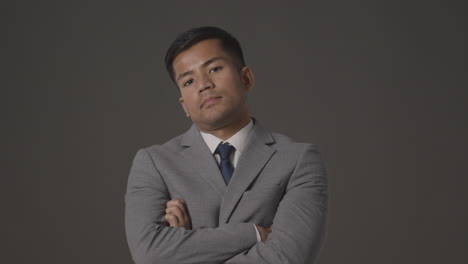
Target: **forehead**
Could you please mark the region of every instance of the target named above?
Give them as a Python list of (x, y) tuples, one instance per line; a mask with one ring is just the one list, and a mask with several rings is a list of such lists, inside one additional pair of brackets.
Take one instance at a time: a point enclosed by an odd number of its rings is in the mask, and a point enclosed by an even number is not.
[(173, 62), (173, 68), (176, 75), (185, 71), (192, 70), (200, 66), (205, 62), (214, 57), (223, 57), (228, 60), (232, 59), (227, 52), (222, 48), (221, 40), (217, 39), (207, 39), (209, 40), (204, 40), (197, 43), (188, 49), (183, 51), (176, 56)]

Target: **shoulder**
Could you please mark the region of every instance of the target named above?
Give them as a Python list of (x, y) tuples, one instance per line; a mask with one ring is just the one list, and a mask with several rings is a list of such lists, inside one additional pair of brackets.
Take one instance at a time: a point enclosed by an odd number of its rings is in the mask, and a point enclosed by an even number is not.
[(314, 151), (318, 152), (320, 147), (316, 144), (304, 142), (299, 142), (286, 135), (280, 133), (274, 132), (270, 132), (270, 133), (272, 137), (275, 141), (275, 148), (279, 149), (280, 150), (286, 150), (296, 152), (310, 151)]
[(180, 135), (179, 135), (167, 141), (162, 144), (156, 144), (146, 147), (145, 149), (150, 152), (169, 151), (177, 151), (181, 149), (181, 143), (184, 136), (184, 134)]
[(276, 140), (274, 146), (277, 151), (277, 160), (283, 165), (289, 161), (292, 168), (304, 168), (314, 175), (326, 175), (325, 163), (319, 148), (318, 144), (315, 144), (303, 142), (298, 142), (287, 136), (279, 133), (271, 132), (272, 137)]
[(267, 144), (274, 148), (278, 151), (285, 152), (302, 152), (306, 149), (312, 149), (318, 151), (318, 146), (319, 145), (305, 142), (299, 142), (288, 136), (284, 134), (273, 131), (262, 125), (258, 120), (254, 118), (254, 134), (255, 134), (254, 138), (258, 140), (262, 140), (264, 139)]
[(175, 137), (161, 144), (156, 144), (140, 148), (137, 152), (136, 156), (144, 157), (149, 158), (154, 161), (161, 158), (166, 157), (170, 157), (176, 154), (184, 148), (180, 145), (184, 135), (183, 134)]

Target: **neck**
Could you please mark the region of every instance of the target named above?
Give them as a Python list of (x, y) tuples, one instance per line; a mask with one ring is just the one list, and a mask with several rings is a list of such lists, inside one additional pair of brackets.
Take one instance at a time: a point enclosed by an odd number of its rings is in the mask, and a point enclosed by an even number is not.
[(251, 119), (249, 114), (241, 116), (238, 120), (236, 120), (227, 125), (220, 128), (209, 130), (203, 130), (205, 129), (201, 130), (206, 133), (209, 133), (223, 140), (227, 140), (243, 128), (249, 123)]

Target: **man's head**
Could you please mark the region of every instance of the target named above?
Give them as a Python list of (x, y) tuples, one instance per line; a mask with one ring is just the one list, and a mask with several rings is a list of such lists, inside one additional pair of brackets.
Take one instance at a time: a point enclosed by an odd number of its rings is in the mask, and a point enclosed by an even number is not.
[(200, 129), (207, 132), (228, 128), (236, 128), (246, 124), (250, 118), (247, 105), (247, 95), (254, 83), (253, 75), (249, 67), (245, 66), (239, 42), (228, 33), (218, 28), (206, 27), (193, 29), (179, 35), (168, 50), (166, 57), (166, 66), (173, 80), (179, 88), (181, 93), (180, 102), (185, 112)]
[(174, 58), (183, 51), (188, 49), (199, 42), (209, 39), (219, 39), (224, 50), (232, 55), (238, 64), (238, 67), (241, 68), (245, 65), (243, 54), (240, 44), (237, 39), (227, 32), (219, 28), (215, 27), (202, 27), (198, 28), (193, 28), (186, 31), (178, 35), (166, 52), (165, 61), (166, 68), (172, 80), (175, 82), (173, 64)]

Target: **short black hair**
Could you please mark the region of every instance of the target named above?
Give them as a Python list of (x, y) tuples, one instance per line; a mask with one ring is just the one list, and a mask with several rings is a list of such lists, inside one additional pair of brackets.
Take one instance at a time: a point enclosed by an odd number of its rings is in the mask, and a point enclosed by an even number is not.
[(165, 61), (166, 68), (171, 78), (175, 82), (174, 71), (173, 66), (173, 62), (176, 56), (182, 52), (188, 49), (199, 42), (209, 39), (220, 39), (222, 47), (226, 52), (231, 53), (238, 62), (240, 68), (246, 65), (245, 63), (242, 50), (239, 41), (234, 37), (230, 34), (224, 30), (216, 27), (199, 27), (197, 28), (192, 28), (178, 35), (176, 39), (172, 43), (166, 52)]

